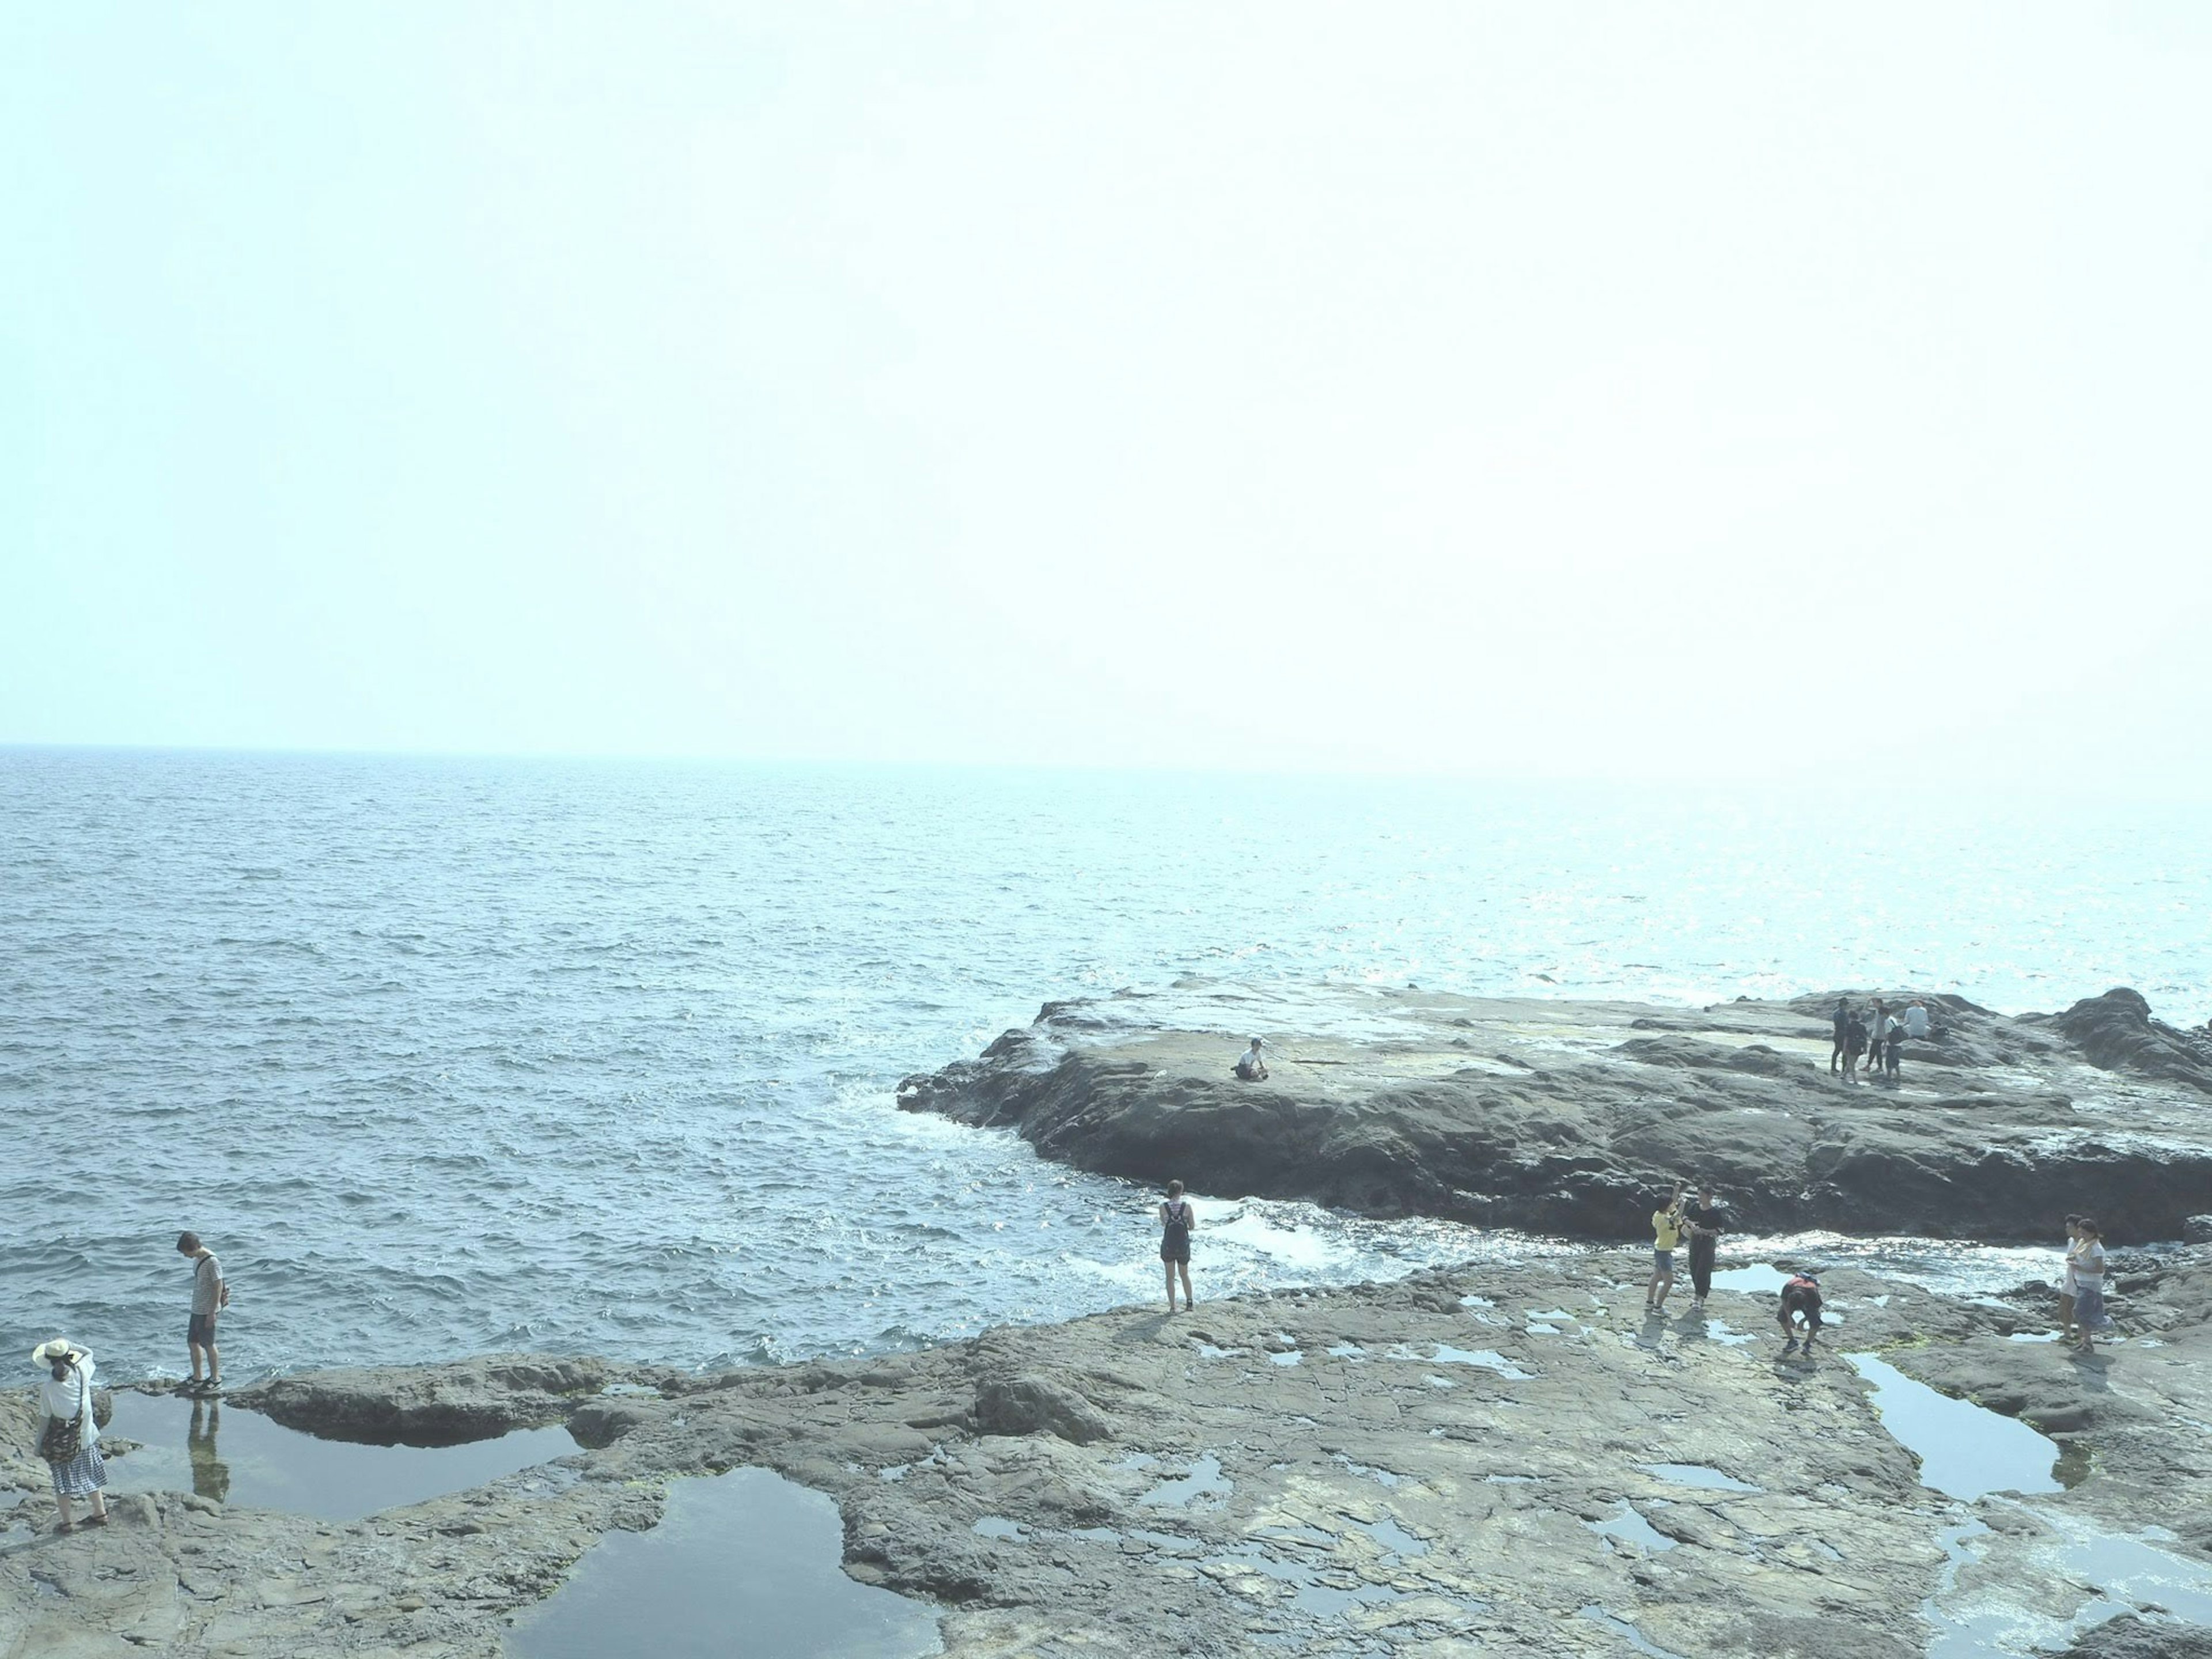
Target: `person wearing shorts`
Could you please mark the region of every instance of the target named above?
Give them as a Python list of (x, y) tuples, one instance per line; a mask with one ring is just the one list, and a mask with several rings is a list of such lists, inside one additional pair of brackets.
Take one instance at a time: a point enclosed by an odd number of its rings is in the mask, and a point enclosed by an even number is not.
[(1674, 1280), (1674, 1251), (1680, 1241), (1684, 1224), (1681, 1211), (1686, 1183), (1677, 1182), (1662, 1206), (1654, 1211), (1651, 1218), (1655, 1239), (1653, 1271), (1647, 1288), (1647, 1312), (1659, 1312)]
[[(178, 1237), (177, 1250), (194, 1261), (194, 1279), (187, 1337), (191, 1376), (180, 1391), (195, 1394), (210, 1394), (221, 1391), (220, 1355), (216, 1344), (216, 1322), (229, 1297), (218, 1259), (205, 1248), (196, 1233), (185, 1231)], [(201, 1374), (204, 1358), (206, 1376)]]
[(1165, 1272), (1170, 1314), (1176, 1310), (1176, 1281), (1180, 1271), (1186, 1312), (1194, 1307), (1189, 1272), (1191, 1231), (1194, 1225), (1194, 1214), (1188, 1200), (1183, 1195), (1183, 1183), (1176, 1179), (1168, 1184), (1166, 1199), (1159, 1206), (1158, 1216), (1162, 1227), (1160, 1254)]
[(2108, 1259), (2101, 1241), (2101, 1226), (2093, 1216), (2080, 1216), (2075, 1223), (2076, 1240), (2069, 1255), (2075, 1291), (2074, 1322), (2079, 1334), (2075, 1351), (2084, 1356), (2094, 1353), (2095, 1336), (2112, 1331), (2114, 1323), (2106, 1308), (2104, 1292)]

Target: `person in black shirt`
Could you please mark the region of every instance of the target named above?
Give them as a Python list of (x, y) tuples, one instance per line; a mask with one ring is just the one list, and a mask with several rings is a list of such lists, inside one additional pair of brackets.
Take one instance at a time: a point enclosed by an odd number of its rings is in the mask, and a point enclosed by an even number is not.
[(1780, 1294), (1778, 1319), (1787, 1339), (1784, 1357), (1797, 1352), (1799, 1346), (1798, 1322), (1804, 1323), (1803, 1352), (1808, 1359), (1812, 1357), (1814, 1343), (1822, 1325), (1822, 1294), (1815, 1275), (1808, 1271), (1796, 1273), (1787, 1281)]
[(1846, 1049), (1846, 1038), (1851, 1018), (1846, 998), (1838, 997), (1832, 1018), (1833, 1045), (1831, 1060), (1832, 1076), (1838, 1073)]
[(1693, 1287), (1693, 1308), (1701, 1309), (1710, 1293), (1718, 1237), (1728, 1229), (1725, 1213), (1715, 1200), (1709, 1184), (1700, 1184), (1696, 1202), (1685, 1209), (1684, 1217), (1690, 1232), (1689, 1264)]

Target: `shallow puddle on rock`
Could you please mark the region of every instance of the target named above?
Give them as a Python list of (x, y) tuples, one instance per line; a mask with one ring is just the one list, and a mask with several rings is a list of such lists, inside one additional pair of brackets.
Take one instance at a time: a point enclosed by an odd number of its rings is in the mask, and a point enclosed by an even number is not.
[(1769, 1264), (1761, 1263), (1718, 1271), (1711, 1276), (1713, 1287), (1755, 1294), (1778, 1293), (1790, 1276)]
[[(215, 1401), (117, 1391), (108, 1437), (142, 1443), (107, 1462), (111, 1492), (189, 1492), (216, 1501), (285, 1510), (342, 1522), (465, 1490), (580, 1451), (576, 1442), (561, 1427), (516, 1431), (491, 1439), (442, 1447), (380, 1446), (319, 1438), (282, 1425), (262, 1414)], [(566, 1481), (568, 1471), (548, 1471), (548, 1480)]]
[(1364, 1360), (1366, 1357), (1365, 1350), (1359, 1344), (1346, 1341), (1332, 1346), (1326, 1351), (1330, 1357), (1354, 1360)]
[(588, 1552), (566, 1584), (518, 1624), (507, 1645), (516, 1659), (604, 1659), (611, 1655), (649, 1651), (658, 1659), (722, 1659), (738, 1651), (794, 1659), (908, 1659), (942, 1651), (934, 1610), (891, 1592), (855, 1583), (842, 1571), (842, 1527), (831, 1500), (763, 1469), (742, 1468), (720, 1476), (679, 1480), (672, 1485), (665, 1514), (649, 1533), (611, 1533)]
[(1977, 1559), (1990, 1545), (1969, 1546), (1990, 1536), (1990, 1528), (1978, 1520), (1946, 1529), (1938, 1539), (1948, 1558), (1935, 1594), (1921, 1607), (1934, 1632), (1928, 1659), (1990, 1659), (2006, 1655), (2028, 1659), (2050, 1653), (2108, 1620), (2130, 1612), (2154, 1621), (2175, 1617), (2197, 1626), (2212, 1625), (2212, 1567), (2160, 1547), (2173, 1541), (2172, 1534), (2154, 1526), (2138, 1535), (2104, 1531), (2083, 1517), (2021, 1504), (2017, 1508), (2051, 1528), (2051, 1535), (2030, 1544), (2028, 1563), (2037, 1584), (2043, 1589), (2071, 1583), (2085, 1599), (2065, 1618), (2012, 1601), (2010, 1586), (1984, 1586), (1963, 1595), (1957, 1586), (1961, 1565)]
[(1375, 1480), (1387, 1488), (1396, 1488), (1405, 1478), (1392, 1470), (1359, 1463), (1340, 1452), (1332, 1455), (1332, 1460), (1353, 1474)]
[(1670, 1483), (1706, 1489), (1747, 1493), (1760, 1493), (1764, 1489), (1757, 1486), (1743, 1482), (1708, 1466), (1668, 1463), (1646, 1463), (1637, 1466), (1646, 1472)]
[(1954, 1399), (1907, 1376), (1871, 1352), (1846, 1355), (1857, 1373), (1875, 1385), (1874, 1404), (1886, 1428), (1919, 1458), (1921, 1484), (1955, 1498), (1970, 1500), (1998, 1492), (2033, 1493), (2060, 1491), (2062, 1483), (2052, 1475), (2061, 1449), (2056, 1443), (2025, 1424), (1962, 1400)]
[(1629, 1643), (1638, 1652), (1649, 1656), (1653, 1659), (1683, 1659), (1682, 1656), (1676, 1654), (1650, 1641), (1632, 1623), (1613, 1615), (1596, 1604), (1589, 1604), (1578, 1608), (1578, 1616), (1603, 1626)]
[(1431, 1548), (1429, 1541), (1405, 1530), (1393, 1516), (1384, 1516), (1371, 1523), (1353, 1522), (1391, 1554), (1407, 1559), (1425, 1555)]
[(1271, 1363), (1280, 1367), (1294, 1367), (1302, 1364), (1303, 1354), (1296, 1350), (1269, 1352), (1267, 1358)]
[(984, 1516), (974, 1522), (972, 1531), (978, 1535), (1000, 1540), (1023, 1541), (1026, 1539), (1026, 1528), (1020, 1523), (1000, 1516)]
[(1200, 1497), (1224, 1497), (1233, 1490), (1233, 1483), (1224, 1476), (1219, 1461), (1212, 1453), (1200, 1454), (1183, 1477), (1162, 1482), (1139, 1499), (1141, 1504), (1184, 1508)]
[(1676, 1540), (1662, 1534), (1626, 1500), (1621, 1500), (1614, 1515), (1600, 1521), (1586, 1521), (1582, 1523), (1591, 1531), (1613, 1540), (1632, 1542), (1653, 1552), (1664, 1552), (1678, 1547)]
[(1514, 1380), (1529, 1380), (1533, 1374), (1522, 1370), (1495, 1351), (1471, 1351), (1438, 1343), (1430, 1357), (1433, 1363), (1473, 1366), (1489, 1370), (1504, 1377)]

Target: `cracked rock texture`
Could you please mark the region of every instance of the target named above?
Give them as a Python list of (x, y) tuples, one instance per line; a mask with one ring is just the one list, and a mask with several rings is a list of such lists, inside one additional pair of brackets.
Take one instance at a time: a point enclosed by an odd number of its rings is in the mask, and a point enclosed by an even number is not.
[[(1030, 1027), (1006, 1033), (981, 1056), (902, 1083), (900, 1104), (975, 1124), (1012, 1127), (1048, 1158), (1149, 1182), (1176, 1175), (1200, 1192), (1306, 1199), (1376, 1215), (1420, 1214), (1599, 1237), (1642, 1237), (1656, 1189), (1674, 1176), (1712, 1179), (1741, 1227), (2040, 1241), (2066, 1211), (2098, 1212), (2111, 1240), (2177, 1239), (2212, 1191), (2212, 1055), (2203, 1037), (2154, 1022), (2137, 994), (2118, 989), (2057, 1016), (2001, 1017), (1956, 998), (1935, 997), (1936, 1035), (1905, 1046), (1900, 1085), (1844, 1082), (1829, 1074), (1831, 995), (1684, 1010), (1625, 1003), (1468, 998), (1343, 986), (1268, 988), (1187, 980), (1170, 989), (1048, 1006)], [(1235, 1080), (1230, 1066), (1253, 1034), (1270, 1042), (1272, 1076), (1260, 1084)]]
[[(848, 1574), (936, 1603), (946, 1650), (962, 1656), (1175, 1653), (1630, 1655), (1636, 1644), (1694, 1658), (1920, 1655), (1930, 1633), (1920, 1611), (1944, 1567), (1938, 1533), (1967, 1512), (1924, 1486), (1844, 1358), (1782, 1362), (1768, 1297), (1717, 1291), (1707, 1318), (1644, 1316), (1642, 1252), (1597, 1252), (1513, 1267), (1468, 1267), (1387, 1285), (1238, 1298), (1181, 1314), (1130, 1310), (915, 1353), (706, 1375), (602, 1366), (621, 1394), (559, 1396), (507, 1360), (296, 1381), (293, 1421), (307, 1429), (357, 1425), (368, 1398), (441, 1398), (497, 1426), (542, 1420), (549, 1403), (619, 1429), (600, 1445), (477, 1489), (343, 1524), (169, 1495), (118, 1499), (114, 1525), (69, 1538), (13, 1531), (0, 1559), (0, 1656), (13, 1659), (122, 1656), (498, 1655), (513, 1617), (551, 1592), (598, 1537), (655, 1523), (671, 1478), (761, 1465), (830, 1495), (841, 1510)], [(2006, 1338), (2042, 1316), (2032, 1291), (2014, 1308), (1954, 1302), (1851, 1271), (1828, 1278), (1839, 1347), (1881, 1349), (1910, 1372), (2052, 1425), (2089, 1478), (2054, 1498), (1975, 1505), (1994, 1528), (1968, 1578), (2065, 1614), (2094, 1595), (2047, 1559), (2050, 1540), (2070, 1520), (2133, 1530), (2161, 1516), (2201, 1552), (2212, 1486), (2204, 1445), (2212, 1260), (2200, 1251), (2127, 1273), (2115, 1310), (2152, 1340), (2084, 1363)], [(0, 1484), (26, 1492), (20, 1510), (51, 1519), (25, 1392), (0, 1400)], [(2181, 1638), (2152, 1607), (2082, 1655), (2164, 1651), (2127, 1643)]]

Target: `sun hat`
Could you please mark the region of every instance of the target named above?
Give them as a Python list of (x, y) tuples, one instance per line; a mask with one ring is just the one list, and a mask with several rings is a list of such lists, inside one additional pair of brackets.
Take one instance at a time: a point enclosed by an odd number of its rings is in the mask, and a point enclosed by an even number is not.
[(64, 1339), (55, 1338), (43, 1343), (33, 1350), (31, 1358), (34, 1364), (49, 1366), (58, 1360), (65, 1358), (72, 1364), (90, 1357), (88, 1352)]

